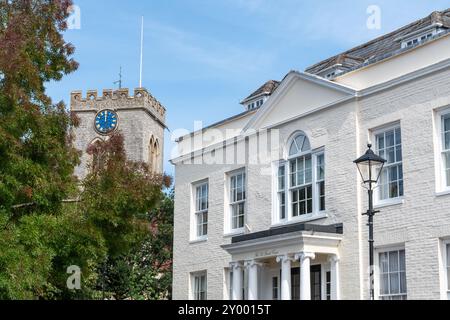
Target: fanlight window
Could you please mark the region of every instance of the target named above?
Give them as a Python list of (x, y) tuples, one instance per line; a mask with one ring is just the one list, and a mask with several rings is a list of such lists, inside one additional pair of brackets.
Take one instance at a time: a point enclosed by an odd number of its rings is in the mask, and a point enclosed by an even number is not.
[(276, 218), (277, 222), (287, 221), (305, 216), (310, 216), (319, 215), (326, 210), (325, 185), (325, 160), (324, 151), (319, 149), (312, 152), (310, 142), (307, 136), (302, 133), (298, 133), (294, 138), (289, 146), (289, 153), (287, 161), (280, 161), (276, 177), (278, 186), (278, 202)]
[(289, 156), (290, 157), (292, 157), (303, 153), (311, 150), (311, 146), (308, 138), (303, 134), (298, 134), (294, 139), (290, 147)]

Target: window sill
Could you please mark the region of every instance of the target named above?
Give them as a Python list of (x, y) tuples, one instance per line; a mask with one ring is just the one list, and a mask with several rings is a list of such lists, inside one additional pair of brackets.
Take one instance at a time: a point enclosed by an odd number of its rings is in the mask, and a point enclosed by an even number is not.
[(239, 229), (228, 232), (224, 234), (224, 237), (227, 238), (233, 237), (241, 235), (244, 235), (245, 233), (245, 228), (241, 228), (243, 229)]
[(203, 243), (208, 241), (208, 237), (204, 237), (200, 238), (193, 240), (192, 240), (188, 243), (192, 245), (196, 244)]
[(374, 204), (374, 209), (379, 209), (388, 207), (392, 206), (401, 205), (405, 203), (405, 202), (404, 198), (399, 198), (395, 199), (392, 199), (387, 201), (381, 202), (375, 205)]
[(326, 212), (323, 212), (312, 215), (308, 215), (299, 217), (295, 217), (289, 220), (285, 220), (271, 225), (272, 228), (277, 227), (286, 226), (286, 225), (302, 223), (310, 222), (314, 221), (328, 218), (328, 214)]
[(450, 189), (446, 189), (448, 190), (445, 190), (438, 192), (435, 193), (435, 196), (438, 197), (449, 195), (450, 195)]

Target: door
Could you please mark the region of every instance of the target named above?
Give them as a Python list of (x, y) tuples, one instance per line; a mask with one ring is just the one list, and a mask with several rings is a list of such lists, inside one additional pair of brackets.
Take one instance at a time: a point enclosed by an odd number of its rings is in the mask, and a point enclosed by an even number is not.
[(311, 267), (311, 300), (321, 300), (322, 296), (321, 289), (321, 265), (316, 265)]
[(300, 300), (300, 268), (293, 268), (291, 271), (291, 299), (294, 300)]
[[(322, 296), (321, 285), (321, 265), (316, 265), (311, 267), (311, 300), (321, 300)], [(291, 271), (291, 294), (292, 300), (300, 300), (300, 268), (293, 268)]]

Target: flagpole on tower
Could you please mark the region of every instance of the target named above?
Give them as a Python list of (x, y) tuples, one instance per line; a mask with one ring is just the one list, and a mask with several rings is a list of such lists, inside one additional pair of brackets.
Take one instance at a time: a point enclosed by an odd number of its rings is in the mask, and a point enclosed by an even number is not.
[(141, 27), (141, 41), (140, 58), (140, 74), (139, 87), (142, 88), (142, 84), (143, 68), (143, 53), (144, 35), (144, 16), (142, 16)]

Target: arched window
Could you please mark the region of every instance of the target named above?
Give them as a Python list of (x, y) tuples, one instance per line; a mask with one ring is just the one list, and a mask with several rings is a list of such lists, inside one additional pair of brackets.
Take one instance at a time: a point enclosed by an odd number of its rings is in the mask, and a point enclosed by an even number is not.
[(308, 151), (310, 151), (311, 147), (309, 140), (304, 134), (298, 134), (292, 141), (289, 151), (289, 157), (292, 157)]
[(149, 147), (149, 167), (152, 172), (158, 172), (159, 168), (159, 163), (160, 149), (158, 139), (157, 139), (152, 136), (150, 140)]
[(87, 149), (88, 159), (87, 166), (88, 164), (88, 169), (91, 173), (95, 171), (103, 168), (104, 162), (104, 157), (100, 154), (101, 150), (100, 151), (100, 146), (104, 141), (103, 139), (99, 138), (95, 138), (89, 145)]
[(317, 214), (325, 210), (325, 174), (324, 154), (322, 150), (316, 152), (311, 150), (311, 145), (307, 136), (303, 133), (299, 133), (289, 140), (288, 151), (288, 158), (287, 162), (280, 162), (277, 175), (278, 193), (278, 209), (277, 220), (282, 221), (289, 220), (304, 216)]

